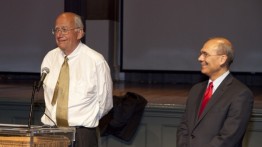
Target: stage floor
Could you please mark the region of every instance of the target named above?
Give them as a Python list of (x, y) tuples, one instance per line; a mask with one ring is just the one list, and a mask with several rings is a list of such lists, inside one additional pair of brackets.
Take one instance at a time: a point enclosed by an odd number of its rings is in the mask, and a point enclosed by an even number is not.
[[(127, 92), (133, 92), (139, 94), (143, 96), (147, 99), (149, 104), (168, 104), (185, 105), (186, 99), (187, 99), (187, 95), (192, 85), (178, 85), (160, 84), (126, 83), (118, 82), (120, 83), (114, 83), (113, 94), (118, 96), (123, 95)], [(30, 102), (32, 94), (33, 86), (33, 82), (18, 82), (0, 82), (0, 101), (20, 102), (22, 101), (26, 102)], [(262, 87), (250, 87), (254, 94), (255, 98), (254, 108), (258, 109), (262, 109)], [(43, 92), (41, 89), (35, 96), (35, 102), (44, 102), (43, 96)]]

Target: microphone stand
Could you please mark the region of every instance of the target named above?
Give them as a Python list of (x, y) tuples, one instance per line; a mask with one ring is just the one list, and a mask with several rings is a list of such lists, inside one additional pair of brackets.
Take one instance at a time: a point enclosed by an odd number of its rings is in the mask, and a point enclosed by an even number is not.
[(32, 119), (33, 107), (35, 94), (36, 89), (38, 92), (39, 90), (37, 87), (37, 82), (34, 82), (33, 87), (33, 89), (31, 97), (30, 109), (28, 123), (28, 129), (31, 129)]

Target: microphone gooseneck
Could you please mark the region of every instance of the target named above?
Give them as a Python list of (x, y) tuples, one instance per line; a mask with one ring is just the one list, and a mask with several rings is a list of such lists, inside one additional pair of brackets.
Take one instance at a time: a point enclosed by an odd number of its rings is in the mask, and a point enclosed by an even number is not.
[(43, 84), (43, 82), (46, 76), (49, 72), (49, 68), (45, 67), (42, 69), (42, 73), (40, 81), (37, 83), (38, 82), (34, 82), (32, 94), (31, 99), (30, 108), (28, 122), (28, 128), (31, 129), (32, 117), (33, 113), (32, 115), (33, 111), (33, 106), (34, 102), (35, 92), (38, 92), (42, 86)]

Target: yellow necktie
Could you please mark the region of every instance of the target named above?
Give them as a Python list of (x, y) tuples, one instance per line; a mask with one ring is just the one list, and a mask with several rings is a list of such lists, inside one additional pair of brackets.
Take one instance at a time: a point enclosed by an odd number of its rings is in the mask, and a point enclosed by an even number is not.
[(57, 122), (57, 126), (66, 127), (68, 126), (68, 103), (69, 85), (69, 72), (68, 59), (66, 55), (65, 58), (65, 59), (60, 71), (59, 77), (56, 85), (53, 97), (51, 104), (54, 106), (57, 100), (56, 118)]

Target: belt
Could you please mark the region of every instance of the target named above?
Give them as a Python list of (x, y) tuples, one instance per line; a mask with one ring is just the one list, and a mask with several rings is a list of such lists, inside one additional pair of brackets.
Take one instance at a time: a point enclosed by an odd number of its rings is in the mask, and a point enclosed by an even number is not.
[(81, 126), (73, 126), (77, 129), (88, 129), (93, 130), (91, 129), (96, 129), (96, 127), (92, 128)]

